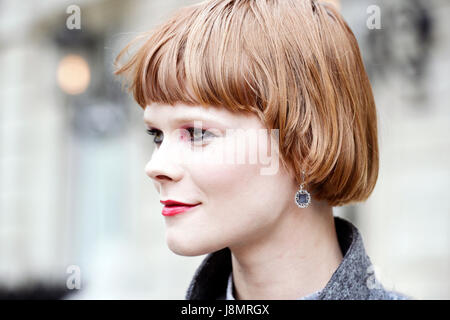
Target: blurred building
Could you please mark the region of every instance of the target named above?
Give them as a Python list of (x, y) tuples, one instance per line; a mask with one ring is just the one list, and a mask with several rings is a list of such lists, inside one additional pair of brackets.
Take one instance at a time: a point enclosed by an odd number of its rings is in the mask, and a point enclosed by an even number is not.
[[(166, 0), (136, 1), (105, 0), (72, 2), (51, 0), (40, 2), (0, 1), (0, 204), (0, 296), (14, 297), (29, 296), (82, 299), (91, 298), (182, 299), (195, 269), (204, 257), (177, 257), (166, 246), (158, 194), (143, 169), (152, 152), (152, 142), (145, 133), (141, 109), (121, 89), (120, 83), (113, 76), (113, 61), (119, 50), (140, 32), (147, 30), (164, 20), (175, 8), (197, 1)], [(449, 79), (450, 51), (449, 2), (444, 0), (387, 1), (342, 0), (340, 9), (357, 37), (374, 90), (379, 116), (380, 150), (380, 171), (377, 186), (366, 203), (334, 209), (336, 214), (347, 217), (359, 227), (378, 276), (387, 286), (420, 299), (450, 299), (450, 238), (450, 202), (446, 194), (450, 190)], [(379, 8), (381, 28), (371, 29), (374, 15)], [(81, 289), (73, 288), (67, 283), (77, 276)], [(80, 30), (75, 21), (79, 12)]]

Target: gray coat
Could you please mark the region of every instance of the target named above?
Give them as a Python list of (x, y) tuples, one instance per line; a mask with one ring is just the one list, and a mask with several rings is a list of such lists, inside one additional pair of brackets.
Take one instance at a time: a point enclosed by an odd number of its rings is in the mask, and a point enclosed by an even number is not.
[[(361, 235), (357, 228), (351, 222), (339, 217), (334, 217), (339, 244), (344, 256), (342, 261), (324, 288), (306, 299), (325, 300), (406, 300), (414, 298), (398, 292), (386, 290), (382, 285), (375, 277), (372, 264), (370, 259), (366, 253)], [(230, 291), (229, 282), (229, 278), (232, 270), (231, 257), (231, 252), (229, 248), (224, 249), (208, 254), (197, 269), (189, 286), (186, 295), (186, 300), (222, 300), (227, 299), (226, 291)]]

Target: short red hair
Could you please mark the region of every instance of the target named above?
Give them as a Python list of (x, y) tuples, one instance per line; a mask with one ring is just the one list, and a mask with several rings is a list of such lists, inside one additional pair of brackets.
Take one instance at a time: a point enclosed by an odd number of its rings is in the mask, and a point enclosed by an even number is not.
[[(281, 162), (294, 174), (299, 185), (305, 169), (306, 187), (316, 200), (326, 200), (331, 207), (366, 200), (375, 187), (379, 168), (376, 109), (373, 95), (355, 36), (340, 14), (332, 5), (312, 0), (209, 0), (177, 10), (169, 20), (139, 37), (145, 41), (131, 58), (116, 71), (115, 75), (125, 75), (129, 80), (129, 88), (138, 104), (143, 108), (152, 103), (199, 105), (224, 107), (233, 112), (251, 112), (257, 114), (268, 129), (279, 129)], [(127, 50), (133, 41), (117, 56), (116, 63)]]

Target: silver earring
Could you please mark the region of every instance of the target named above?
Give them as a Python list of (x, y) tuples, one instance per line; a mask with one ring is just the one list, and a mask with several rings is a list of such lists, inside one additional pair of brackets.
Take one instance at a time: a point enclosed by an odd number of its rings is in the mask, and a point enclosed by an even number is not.
[(303, 180), (300, 186), (300, 188), (297, 192), (295, 196), (295, 202), (299, 208), (304, 208), (308, 207), (311, 201), (311, 197), (308, 191), (303, 189), (303, 187), (305, 179), (305, 173), (306, 172), (302, 171)]

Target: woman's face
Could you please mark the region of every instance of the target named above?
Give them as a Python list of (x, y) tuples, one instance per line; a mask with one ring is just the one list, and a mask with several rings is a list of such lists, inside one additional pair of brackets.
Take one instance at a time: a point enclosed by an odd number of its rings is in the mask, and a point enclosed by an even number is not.
[[(153, 154), (145, 169), (146, 173), (152, 180), (160, 196), (160, 200), (173, 200), (190, 204), (201, 204), (182, 213), (170, 216), (161, 216), (166, 222), (166, 240), (169, 247), (176, 254), (188, 256), (200, 255), (262, 239), (280, 221), (283, 211), (294, 203), (294, 195), (297, 188), (294, 178), (278, 165), (278, 147), (256, 115), (235, 114), (223, 108), (197, 106), (152, 104), (145, 109), (144, 118), (148, 129), (152, 129), (155, 136), (150, 137), (156, 144)], [(191, 128), (197, 127), (199, 131), (195, 133)], [(256, 161), (249, 160), (256, 154)]]

